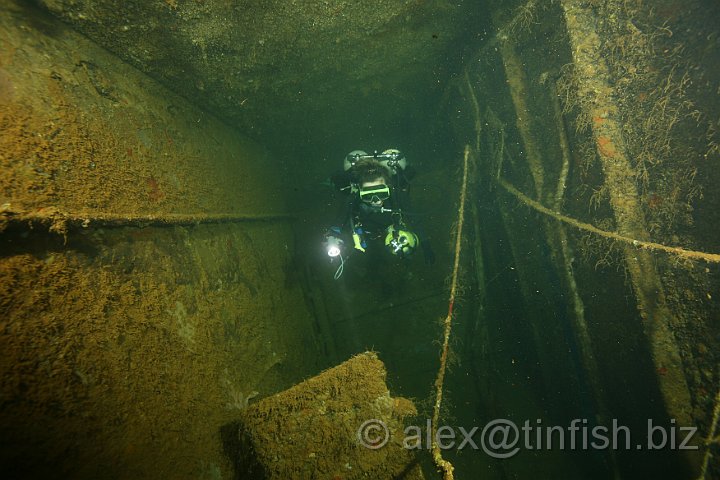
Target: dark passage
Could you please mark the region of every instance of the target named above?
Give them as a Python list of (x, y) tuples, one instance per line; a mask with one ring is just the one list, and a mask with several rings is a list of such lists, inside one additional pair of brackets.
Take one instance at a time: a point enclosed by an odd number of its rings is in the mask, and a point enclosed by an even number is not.
[[(709, 0), (496, 1), (316, 2), (97, 1), (4, 1), (0, 7), (0, 377), (0, 468), (3, 478), (452, 478), (526, 479), (533, 478), (718, 478), (720, 397), (718, 377), (720, 142), (720, 6)], [(443, 336), (450, 326), (449, 348), (443, 353)], [(445, 463), (431, 453), (434, 438)]]

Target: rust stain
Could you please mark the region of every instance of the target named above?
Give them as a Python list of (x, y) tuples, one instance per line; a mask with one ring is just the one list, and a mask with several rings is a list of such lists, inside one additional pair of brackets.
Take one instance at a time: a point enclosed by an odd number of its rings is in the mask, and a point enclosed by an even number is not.
[(148, 192), (148, 197), (150, 201), (157, 202), (162, 200), (165, 196), (164, 192), (161, 190), (160, 185), (156, 178), (151, 176), (146, 181), (148, 189), (147, 194)]
[(601, 135), (597, 137), (598, 152), (603, 156), (613, 158), (617, 156), (617, 150), (615, 145), (609, 137)]
[(662, 205), (663, 203), (663, 197), (655, 193), (651, 193), (647, 198), (647, 203), (648, 207), (652, 209), (656, 209)]

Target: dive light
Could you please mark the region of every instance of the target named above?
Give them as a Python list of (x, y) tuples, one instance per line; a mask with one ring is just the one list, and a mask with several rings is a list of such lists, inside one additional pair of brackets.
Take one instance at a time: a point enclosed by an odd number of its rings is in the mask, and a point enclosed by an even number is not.
[(326, 239), (326, 249), (327, 253), (330, 258), (336, 258), (341, 254), (342, 240), (339, 239), (333, 236), (328, 236)]

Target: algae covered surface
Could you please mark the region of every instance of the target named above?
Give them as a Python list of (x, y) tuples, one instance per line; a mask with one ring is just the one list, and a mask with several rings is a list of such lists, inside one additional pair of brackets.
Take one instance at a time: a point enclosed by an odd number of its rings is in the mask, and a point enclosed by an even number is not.
[[(265, 395), (283, 386), (288, 374), (307, 361), (276, 329), (276, 324), (294, 325), (293, 286), (280, 287), (286, 280), (268, 272), (260, 243), (268, 228), (201, 227), (99, 231), (80, 238), (70, 234), (67, 245), (35, 238), (6, 240), (2, 268), (3, 437), (13, 441), (3, 447), (4, 463), (13, 458), (17, 470), (49, 473), (57, 469), (76, 478), (103, 476), (108, 469), (123, 477), (140, 476), (195, 477), (204, 463), (228, 469), (218, 434), (220, 428), (235, 419), (253, 391)], [(308, 351), (314, 352), (311, 338), (306, 338)], [(282, 273), (281, 265), (269, 271)]]
[(243, 412), (240, 422), (240, 478), (284, 479), (289, 478), (394, 478), (423, 479), (413, 451), (406, 448), (403, 432), (404, 418), (418, 413), (411, 400), (400, 397), (392, 397), (386, 384), (386, 369), (375, 353), (365, 352), (346, 361), (280, 393), (256, 403)]
[(18, 213), (51, 208), (74, 213), (158, 214), (169, 213), (248, 213), (264, 208), (265, 213), (280, 212), (282, 205), (277, 197), (260, 193), (272, 188), (274, 177), (261, 169), (267, 166), (267, 152), (245, 138), (234, 133), (214, 117), (194, 107), (186, 100), (170, 92), (42, 12), (11, 4), (2, 17), (0, 87), (4, 93), (0, 113), (0, 159), (4, 172), (0, 181), (3, 210)]
[[(2, 205), (0, 263), (0, 417), (3, 475), (9, 478), (31, 477), (116, 478), (214, 478), (231, 475), (232, 465), (224, 453), (222, 431), (252, 399), (281, 389), (317, 367), (319, 348), (298, 280), (293, 274), (293, 236), (289, 221), (202, 223), (205, 215), (271, 215), (285, 213), (267, 151), (60, 24), (26, 5), (6, 2), (0, 15), (0, 201)], [(137, 222), (138, 215), (148, 218), (189, 215), (196, 220), (184, 226)], [(73, 225), (43, 222), (53, 214), (85, 220)], [(104, 228), (101, 219), (110, 215), (117, 220), (112, 228)]]
[[(307, 2), (278, 0), (257, 2), (213, 1), (127, 1), (105, 0), (91, 4), (64, 0), (43, 0), (40, 5), (98, 43), (165, 85), (254, 136), (262, 136), (265, 142), (290, 141), (302, 142), (310, 124), (351, 141), (356, 132), (354, 122), (346, 120), (348, 115), (373, 116), (376, 124), (407, 120), (403, 112), (424, 104), (429, 92), (438, 93), (450, 72), (442, 68), (428, 69), (427, 65), (441, 65), (446, 56), (459, 57), (457, 40), (481, 13), (475, 2), (450, 2), (445, 0), (360, 3), (348, 0)], [(377, 108), (385, 103), (393, 108)]]

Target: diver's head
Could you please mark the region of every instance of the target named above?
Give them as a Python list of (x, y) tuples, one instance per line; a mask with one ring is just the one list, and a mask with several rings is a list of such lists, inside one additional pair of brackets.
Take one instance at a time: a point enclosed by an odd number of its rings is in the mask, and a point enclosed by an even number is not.
[(389, 186), (390, 180), (390, 171), (378, 161), (373, 159), (362, 159), (353, 168), (353, 172), (359, 186), (359, 195), (361, 200), (366, 203), (373, 206), (381, 206), (390, 196), (390, 190)]

